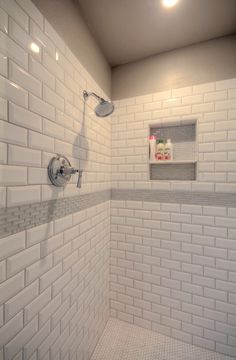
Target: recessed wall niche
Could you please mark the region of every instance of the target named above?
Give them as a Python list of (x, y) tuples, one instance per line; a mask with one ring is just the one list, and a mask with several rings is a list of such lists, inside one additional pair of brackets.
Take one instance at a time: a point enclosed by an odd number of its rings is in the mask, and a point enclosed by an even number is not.
[(162, 122), (158, 122), (151, 124), (149, 134), (154, 135), (158, 133), (158, 138), (166, 140), (170, 138), (173, 145), (173, 160), (161, 160), (149, 161), (150, 175), (150, 180), (196, 180), (196, 168), (197, 164), (196, 155), (196, 120), (182, 120), (180, 121), (176, 121), (164, 123)]

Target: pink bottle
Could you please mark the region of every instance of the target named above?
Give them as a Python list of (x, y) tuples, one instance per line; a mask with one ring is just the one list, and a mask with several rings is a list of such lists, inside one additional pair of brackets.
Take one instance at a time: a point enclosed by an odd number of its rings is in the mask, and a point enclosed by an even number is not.
[(152, 135), (150, 136), (149, 137), (149, 157), (150, 161), (155, 161), (156, 145), (156, 136)]

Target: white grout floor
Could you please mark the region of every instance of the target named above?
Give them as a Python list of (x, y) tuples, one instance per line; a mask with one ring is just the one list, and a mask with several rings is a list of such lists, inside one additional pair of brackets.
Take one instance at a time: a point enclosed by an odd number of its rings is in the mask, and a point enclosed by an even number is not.
[(188, 344), (182, 342), (146, 329), (141, 328), (137, 326), (114, 319), (110, 319), (107, 324), (105, 329), (99, 341), (91, 358), (91, 360), (230, 360), (234, 359), (231, 357), (203, 349), (199, 347)]

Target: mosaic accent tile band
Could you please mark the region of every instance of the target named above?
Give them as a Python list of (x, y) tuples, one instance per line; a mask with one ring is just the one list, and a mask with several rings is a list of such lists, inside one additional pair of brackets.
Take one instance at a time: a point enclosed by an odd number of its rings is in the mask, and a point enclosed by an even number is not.
[(171, 191), (149, 190), (130, 190), (122, 189), (120, 190), (116, 189), (112, 189), (111, 196), (112, 200), (120, 200), (137, 201), (152, 202), (175, 203), (185, 204), (200, 205), (217, 206), (232, 207), (236, 207), (236, 194), (226, 193), (203, 192), (175, 191), (177, 192)]
[(0, 211), (0, 238), (16, 233), (70, 214), (90, 207), (112, 199), (113, 200), (141, 201), (150, 202), (179, 203), (187, 204), (215, 206), (236, 207), (236, 194), (205, 192), (180, 192), (152, 190), (131, 190), (121, 189), (123, 190), (112, 189), (71, 197), (30, 204), (2, 209)]
[(111, 199), (111, 190), (105, 190), (103, 191), (97, 192), (59, 199), (13, 207), (0, 210), (0, 238), (28, 229), (41, 224), (46, 223), (58, 218), (61, 218), (69, 214), (83, 210), (109, 200)]

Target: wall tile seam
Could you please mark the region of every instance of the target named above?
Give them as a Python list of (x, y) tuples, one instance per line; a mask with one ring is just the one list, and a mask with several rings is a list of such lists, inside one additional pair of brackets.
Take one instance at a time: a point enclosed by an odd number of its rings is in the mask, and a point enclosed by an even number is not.
[[(177, 319), (170, 318), (164, 315), (164, 316), (157, 314), (152, 313), (148, 310), (144, 310), (144, 314), (148, 314), (146, 316), (142, 317), (138, 314), (133, 314), (130, 310), (126, 312), (127, 317), (129, 315), (135, 315), (136, 319), (142, 320), (145, 321), (145, 320), (150, 322), (150, 324), (155, 325), (161, 325), (161, 324), (167, 327), (167, 325), (170, 330), (178, 329), (182, 329), (182, 323)], [(190, 328), (191, 327), (202, 331), (202, 337), (204, 328), (201, 327), (193, 324), (185, 323), (184, 321), (183, 326), (186, 325)], [(178, 325), (175, 325), (174, 328), (171, 328), (170, 325), (168, 326), (167, 319), (169, 319), (169, 321), (172, 321), (172, 324), (178, 322)], [(125, 315), (125, 311), (126, 309), (122, 309), (122, 306), (119, 310), (114, 306), (115, 307), (111, 309), (111, 311), (118, 310), (123, 311), (124, 316)], [(154, 317), (158, 315), (160, 316), (160, 321), (156, 320), (150, 320), (150, 317), (156, 318)], [(191, 332), (187, 333), (186, 329), (185, 328), (185, 335), (189, 334), (196, 335)], [(142, 323), (140, 326), (145, 328), (146, 326)], [(172, 335), (168, 335), (170, 336), (175, 338), (176, 337)], [(220, 334), (224, 335), (222, 333), (218, 332), (219, 336)], [(205, 330), (208, 331), (208, 329)], [(198, 333), (195, 334), (198, 335)]]
[[(30, 104), (25, 107), (24, 108), (28, 110), (28, 111), (33, 113), (34, 114), (38, 115), (42, 117), (42, 115), (45, 119), (53, 121), (56, 123), (55, 118), (55, 109), (61, 110), (61, 108), (53, 105), (46, 99), (42, 96), (43, 97), (39, 97), (35, 95), (34, 94), (34, 98), (42, 101), (49, 105), (53, 109), (54, 113), (54, 114), (53, 118), (49, 116), (47, 118), (47, 116), (45, 113), (44, 115), (40, 114), (35, 110), (34, 110)], [(13, 82), (10, 80), (6, 79), (9, 83), (13, 83), (14, 84), (19, 88), (25, 90), (28, 95), (32, 93), (30, 91), (25, 88), (20, 86), (17, 82)], [(76, 120), (76, 117), (74, 117), (74, 120)], [(80, 110), (79, 107), (78, 110)], [(73, 106), (75, 106), (74, 104)]]
[[(130, 257), (120, 257), (112, 248), (111, 260), (115, 264), (111, 264), (111, 274), (116, 275), (124, 274), (122, 276), (128, 279), (139, 280), (152, 285), (160, 285), (164, 288), (170, 288), (165, 283), (161, 283), (161, 279), (171, 279), (176, 281), (176, 284), (180, 282), (185, 285), (191, 285), (202, 290), (198, 292), (189, 292), (193, 295), (198, 295), (202, 296), (205, 285), (203, 281), (201, 285), (197, 279), (188, 279), (191, 274), (199, 276), (205, 279), (210, 279), (214, 280), (214, 286), (216, 280), (222, 280), (227, 282), (229, 273), (233, 271), (233, 261), (226, 258), (224, 259), (225, 267), (220, 269), (215, 266), (200, 265), (195, 263), (179, 261), (169, 257), (160, 257), (148, 255), (155, 258), (156, 260), (161, 259), (162, 261), (159, 266), (160, 266), (164, 274), (168, 269), (170, 274), (166, 274), (165, 277), (160, 275), (158, 276), (150, 268), (150, 271), (141, 268), (138, 270), (139, 265), (145, 263), (150, 266), (156, 264), (148, 263), (146, 259), (142, 262), (135, 261), (131, 261)], [(134, 270), (138, 277), (136, 278), (129, 275), (126, 270)], [(190, 267), (195, 267), (199, 265), (198, 271), (187, 272)], [(129, 253), (132, 254), (145, 255), (147, 254), (140, 254), (134, 251)], [(217, 291), (216, 287), (209, 287), (209, 289), (215, 290)], [(182, 275), (182, 279), (176, 276), (181, 273)], [(187, 293), (187, 287), (181, 290)], [(210, 275), (210, 272), (214, 273), (216, 270), (217, 274)], [(171, 261), (173, 262), (176, 267), (171, 266)], [(152, 275), (156, 280), (156, 282), (152, 281)], [(204, 296), (206, 298), (215, 299), (212, 297)], [(234, 300), (228, 302), (229, 303), (234, 304)], [(217, 273), (223, 273), (223, 277)], [(183, 269), (179, 266), (184, 264)], [(158, 247), (154, 250), (161, 250)], [(185, 254), (193, 255), (190, 252)], [(166, 260), (170, 265), (165, 264)], [(207, 256), (202, 255), (202, 257), (207, 258)], [(222, 259), (215, 258), (217, 261)], [(146, 280), (149, 275), (150, 279)], [(211, 250), (215, 250), (213, 246)], [(231, 265), (232, 269), (227, 265)], [(226, 290), (223, 294), (227, 294)], [(225, 298), (223, 302), (227, 302)], [(118, 259), (118, 262), (114, 261)], [(185, 275), (186, 279), (183, 279)], [(214, 256), (212, 259), (215, 260)], [(121, 272), (122, 268), (124, 271)]]
[(232, 193), (205, 192), (185, 191), (173, 191), (169, 190), (165, 191), (161, 190), (156, 190), (128, 189), (130, 190), (113, 188), (111, 190), (111, 200), (122, 201), (144, 202), (171, 203), (184, 204), (204, 206), (236, 207), (236, 195)]
[[(167, 289), (172, 289), (182, 291), (187, 293), (187, 289), (183, 291), (183, 289), (172, 287), (174, 288), (170, 288), (167, 284), (159, 282), (154, 282), (148, 281), (142, 277), (134, 277), (130, 276), (125, 273), (125, 274), (121, 275), (126, 279), (130, 281), (133, 280), (142, 281), (146, 283), (144, 284), (148, 284), (153, 286), (157, 285)], [(174, 283), (179, 284), (190, 285), (197, 288), (201, 288), (201, 292), (190, 292), (191, 297), (192, 296), (199, 296), (203, 297), (203, 294), (204, 284), (200, 285), (198, 283), (191, 281), (188, 282), (186, 281), (177, 280), (170, 277), (160, 277), (165, 281), (166, 279), (170, 280), (170, 279), (174, 281)], [(128, 268), (128, 269), (141, 274), (148, 275), (152, 274), (157, 280), (158, 278), (155, 274), (146, 272), (143, 272)], [(116, 272), (111, 270), (111, 274), (115, 275), (119, 275), (120, 274)], [(115, 268), (120, 269), (120, 270), (125, 268), (121, 266), (120, 267), (116, 265)], [(166, 298), (172, 299), (171, 295), (168, 296), (166, 295), (163, 296)], [(161, 268), (170, 270), (170, 268), (168, 267), (161, 266)], [(213, 277), (210, 279), (217, 280), (221, 280), (221, 278), (217, 278)], [(205, 280), (210, 278), (205, 276), (204, 276), (202, 272), (202, 276)], [(207, 308), (212, 309), (212, 306), (208, 306), (206, 305), (203, 307)], [(218, 290), (214, 287), (210, 287), (209, 289)], [(199, 273), (192, 273), (195, 275), (199, 275)], [(229, 304), (234, 304), (234, 302), (229, 302)], [(191, 299), (190, 303), (194, 304)], [(117, 257), (113, 256), (111, 256), (115, 259)], [(187, 263), (187, 265), (192, 265), (189, 263)], [(214, 300), (213, 298), (208, 298), (209, 299)], [(225, 306), (227, 303), (227, 301), (225, 301)], [(155, 259), (159, 259), (156, 256)], [(210, 268), (213, 270), (216, 268)], [(188, 302), (188, 301), (187, 299), (184, 301)], [(216, 306), (214, 309), (217, 310)], [(231, 313), (234, 314), (233, 310)], [(161, 297), (164, 295), (160, 295)], [(207, 297), (203, 298), (207, 299)], [(187, 271), (186, 274), (188, 274)], [(179, 298), (178, 301), (180, 301)]]
[[(161, 191), (165, 189), (166, 191), (179, 192), (181, 188), (191, 193), (196, 191), (209, 192), (215, 193), (236, 194), (236, 186), (234, 181), (226, 182), (226, 174), (236, 174), (233, 172), (226, 172), (218, 173), (218, 177), (221, 176), (215, 184), (212, 182), (215, 178), (213, 172), (199, 172), (199, 177), (202, 177), (204, 174), (208, 176), (203, 178), (203, 181), (199, 180), (194, 182), (186, 181), (181, 182), (177, 182), (173, 180), (164, 181), (160, 180), (161, 181), (152, 180), (154, 181), (144, 180), (131, 180), (127, 179), (123, 180), (112, 180), (113, 188), (120, 190), (129, 189), (130, 191), (141, 190), (146, 190)], [(113, 177), (120, 173), (113, 172)], [(136, 165), (142, 165), (141, 163)], [(144, 175), (146, 176), (146, 172)], [(224, 177), (222, 180), (222, 176)]]
[[(63, 141), (64, 144), (70, 145), (74, 145), (78, 147), (78, 145), (76, 145), (72, 142), (69, 141), (65, 141), (68, 139), (61, 139), (61, 137), (54, 136), (50, 135), (44, 130), (34, 130), (28, 127), (22, 125), (18, 123), (17, 124), (11, 121), (5, 123), (8, 124), (16, 129), (24, 129), (27, 133), (28, 134), (34, 135), (38, 134), (42, 136), (45, 136), (45, 138), (50, 139), (57, 141)], [(14, 140), (4, 139), (4, 137), (0, 140), (4, 143), (6, 143), (12, 145), (16, 145), (23, 148), (28, 148), (37, 149), (39, 148), (29, 144), (29, 141), (27, 141), (27, 144), (21, 144), (18, 142), (14, 142)], [(101, 152), (101, 154), (105, 155), (108, 157), (107, 153), (107, 149), (109, 149), (105, 144), (104, 146), (104, 141), (102, 142), (98, 141), (97, 144), (104, 147), (104, 152)], [(50, 119), (48, 119), (39, 115), (41, 119), (45, 119), (50, 122), (51, 122), (56, 125), (60, 125), (59, 123), (55, 122)], [(46, 149), (40, 149), (40, 151), (49, 151), (49, 150), (45, 148)], [(37, 113), (30, 111), (28, 112), (34, 114), (38, 115)], [(91, 134), (91, 137), (88, 137), (89, 141), (93, 139)], [(74, 131), (74, 134), (79, 135), (78, 133)], [(4, 125), (5, 121), (3, 120), (2, 120)], [(68, 130), (71, 131), (70, 127)], [(10, 102), (13, 104), (15, 103)]]
[[(211, 328), (207, 327), (199, 326), (202, 330), (206, 331), (211, 330), (213, 330), (220, 335), (221, 334), (225, 334), (220, 331), (215, 330), (210, 327)], [(115, 307), (115, 302), (118, 306), (119, 302), (116, 300), (111, 300), (111, 310), (118, 310), (117, 307), (116, 305)], [(160, 325), (162, 323), (163, 325), (168, 325), (165, 322), (164, 318), (166, 318), (166, 315), (163, 315), (163, 318), (164, 324), (163, 323), (163, 322), (152, 320), (156, 323)], [(187, 324), (191, 325), (192, 324), (195, 328), (195, 326), (198, 327), (194, 321), (194, 323), (186, 322), (186, 320), (185, 319), (182, 323), (187, 325)], [(137, 310), (140, 309), (140, 311), (146, 311), (145, 309), (137, 308)], [(192, 314), (182, 312), (182, 314), (190, 315)], [(120, 304), (125, 306), (129, 304), (120, 303)], [(119, 310), (121, 310), (125, 311), (125, 309), (123, 308)], [(207, 319), (207, 320), (212, 321), (211, 319)], [(131, 312), (125, 312), (128, 314)], [(144, 317), (140, 317), (140, 319), (142, 318), (146, 318)], [(172, 320), (175, 320), (175, 318), (172, 318)], [(228, 334), (224, 336), (230, 336)], [(215, 340), (213, 341), (217, 342), (219, 341)], [(153, 315), (155, 314), (157, 313), (153, 313)], [(161, 316), (161, 312), (159, 315)], [(149, 311), (150, 313), (152, 312), (150, 311)], [(195, 316), (194, 314), (193, 316)]]
[[(110, 299), (112, 303), (114, 302), (119, 303), (123, 305), (130, 305), (130, 303), (126, 302), (127, 303), (120, 301), (121, 300), (110, 298), (112, 299)], [(191, 312), (187, 312), (182, 310), (177, 310), (173, 309), (173, 311), (179, 311), (183, 314), (188, 315), (200, 316), (198, 315), (196, 315), (193, 311), (192, 315)], [(172, 309), (172, 307), (167, 307), (161, 304), (152, 302), (150, 303), (161, 307), (160, 308), (166, 309)], [(209, 327), (212, 329), (213, 329), (219, 333), (223, 333), (222, 331), (216, 330), (216, 328)], [(137, 308), (141, 310), (147, 310), (147, 309), (140, 307), (136, 305)], [(212, 311), (212, 308), (205, 308), (206, 312), (207, 310)], [(140, 301), (143, 301), (139, 298), (138, 297), (136, 303)], [(208, 327), (206, 326), (202, 326), (202, 328), (209, 329)], [(212, 317), (208, 317), (207, 319), (212, 321)], [(185, 324), (186, 320), (184, 319), (180, 321), (183, 321)], [(128, 299), (129, 295), (125, 295), (121, 297), (123, 297), (127, 296)], [(189, 321), (189, 323), (195, 324), (194, 323), (194, 322)], [(145, 303), (149, 303), (148, 301), (144, 300)], [(151, 312), (158, 313), (158, 311), (153, 311)], [(115, 309), (115, 306), (112, 306), (110, 307)], [(189, 304), (189, 305), (196, 306), (190, 303)], [(198, 309), (199, 305), (197, 305), (197, 307)], [(228, 324), (226, 323), (221, 323), (224, 324)], [(162, 315), (161, 313), (160, 311), (160, 315)], [(117, 294), (119, 294), (118, 291)], [(218, 313), (220, 312), (218, 311), (217, 311)], [(166, 316), (166, 314), (163, 315)], [(186, 304), (185, 302), (184, 304)], [(223, 312), (222, 314), (224, 314)]]
[[(229, 91), (229, 89), (233, 89), (236, 88), (236, 78), (231, 78), (233, 79), (229, 79), (211, 82), (205, 84), (195, 85), (187, 87), (180, 88), (163, 91), (159, 91), (155, 93), (153, 93), (142, 95), (114, 101), (115, 104), (118, 108), (123, 107), (135, 105), (142, 103), (144, 104), (149, 103), (156, 102), (155, 97), (162, 96), (166, 97), (157, 101), (163, 101), (169, 98), (184, 98), (190, 96), (195, 96), (200, 95), (204, 96), (204, 94), (212, 93), (216, 93), (220, 92), (224, 90)], [(172, 93), (184, 92), (188, 88), (190, 93), (186, 94), (178, 95)], [(203, 87), (202, 91), (197, 94), (196, 90)], [(144, 99), (151, 96), (151, 101), (147, 101)], [(210, 88), (204, 89), (204, 85), (209, 85)], [(221, 86), (219, 85), (223, 85), (223, 89)]]
[[(68, 141), (66, 142), (66, 138), (61, 138), (59, 134), (58, 138), (56, 133), (54, 136), (53, 136), (49, 134), (48, 130), (42, 129), (41, 130), (37, 129), (33, 129), (22, 124), (14, 122), (15, 121), (10, 119), (12, 118), (9, 119), (9, 124), (13, 125), (17, 128), (18, 127), (26, 130), (33, 133), (36, 133), (44, 135), (56, 140), (61, 140), (65, 142), (69, 144), (75, 144), (73, 143)], [(26, 110), (30, 113), (35, 114), (42, 120), (46, 120), (50, 123), (55, 124), (55, 126), (58, 126), (65, 129), (65, 131), (68, 131), (72, 132), (77, 135), (78, 134), (75, 129), (72, 130), (70, 126), (66, 127), (67, 126), (66, 122), (64, 126), (62, 126), (60, 122), (57, 122), (57, 120), (48, 119), (28, 109)], [(98, 139), (97, 142), (99, 144), (106, 147), (103, 142)], [(11, 101), (7, 101), (14, 106), (15, 105), (17, 105), (13, 102)], [(87, 138), (90, 138), (92, 141), (93, 137), (91, 136)], [(7, 142), (7, 139), (6, 142), (8, 143), (13, 144), (15, 143)], [(23, 145), (18, 145), (24, 147), (26, 147)], [(5, 120), (0, 119), (3, 121)], [(3, 141), (4, 143), (4, 140), (0, 140)], [(92, 127), (89, 128), (92, 129)], [(106, 130), (108, 129), (103, 129)]]

